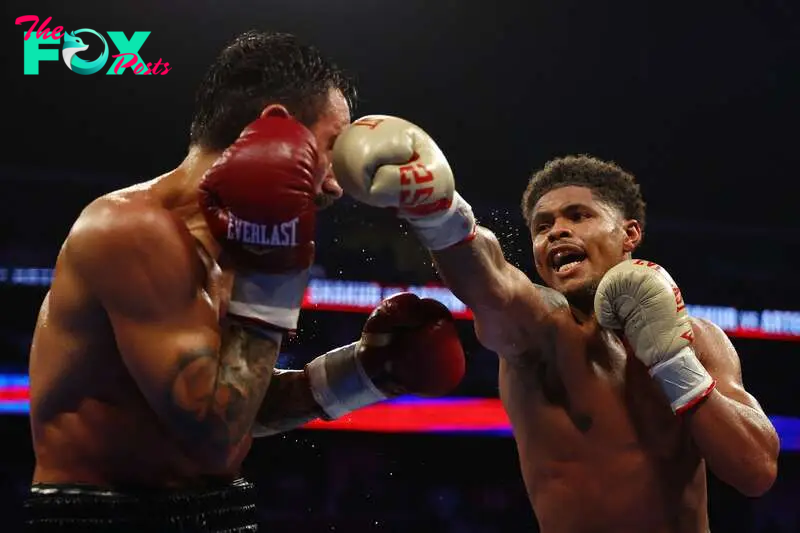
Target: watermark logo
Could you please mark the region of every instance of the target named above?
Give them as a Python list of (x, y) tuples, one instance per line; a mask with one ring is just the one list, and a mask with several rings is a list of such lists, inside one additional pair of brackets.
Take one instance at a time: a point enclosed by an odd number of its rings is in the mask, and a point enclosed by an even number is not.
[[(17, 18), (15, 22), (18, 26), (30, 21), (31, 25), (24, 35), (23, 55), (25, 75), (38, 75), (41, 61), (59, 61), (59, 51), (47, 45), (61, 44), (61, 57), (66, 65), (72, 72), (82, 75), (90, 75), (101, 71), (108, 62), (110, 51), (109, 43), (102, 34), (92, 29), (87, 28), (66, 32), (61, 25), (51, 29), (48, 25), (53, 17), (48, 17), (39, 26), (39, 17), (35, 15), (25, 15)], [(155, 63), (144, 61), (138, 52), (151, 33), (147, 31), (135, 31), (129, 39), (122, 31), (106, 31), (109, 39), (119, 53), (110, 56), (114, 60), (106, 72), (107, 75), (119, 75), (129, 68), (136, 74), (141, 75), (167, 74), (171, 69), (168, 62), (162, 62), (162, 57)], [(85, 60), (77, 55), (99, 45), (86, 43), (80, 34), (89, 34), (98, 38), (104, 50), (95, 60)]]
[[(69, 69), (79, 74), (86, 75), (93, 74), (100, 70), (106, 63), (109, 55), (107, 42), (102, 35), (95, 31), (90, 29), (75, 30), (72, 34), (66, 33), (64, 36), (64, 40), (62, 48), (62, 58)], [(86, 51), (89, 47), (76, 35), (81, 33), (90, 33), (95, 35), (101, 39), (104, 47), (102, 54), (96, 60), (90, 61), (86, 61), (75, 55), (79, 52)]]

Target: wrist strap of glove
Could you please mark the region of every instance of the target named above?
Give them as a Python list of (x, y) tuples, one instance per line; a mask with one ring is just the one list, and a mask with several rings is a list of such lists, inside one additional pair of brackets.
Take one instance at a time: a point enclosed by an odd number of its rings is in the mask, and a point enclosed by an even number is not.
[(273, 274), (251, 273), (237, 275), (232, 289), (231, 300), (228, 307), (228, 314), (251, 320), (261, 324), (282, 330), (292, 330), (296, 329), (302, 302), (310, 275), (309, 269), (282, 274)]
[(378, 389), (367, 375), (357, 355), (359, 341), (348, 345), (338, 348), (318, 357), (307, 364), (305, 370), (309, 378), (312, 393), (314, 398), (326, 415), (326, 420), (334, 420), (359, 408), (379, 402), (388, 397)]
[(649, 373), (659, 384), (670, 402), (673, 412), (680, 414), (687, 411), (709, 395), (716, 386), (716, 382), (699, 361), (692, 347), (686, 346), (673, 357), (650, 368)]
[(444, 249), (464, 241), (470, 240), (475, 236), (476, 223), (471, 206), (456, 192), (450, 207), (446, 212), (440, 215), (431, 217), (412, 218), (408, 219), (418, 237), (424, 246), (433, 251)]

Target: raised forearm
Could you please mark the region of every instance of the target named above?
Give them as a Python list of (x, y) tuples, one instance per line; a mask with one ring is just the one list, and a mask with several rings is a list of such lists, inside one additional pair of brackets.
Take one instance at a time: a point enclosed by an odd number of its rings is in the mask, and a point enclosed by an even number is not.
[(478, 226), (475, 238), (470, 241), (438, 251), (432, 252), (433, 259), (441, 277), (450, 290), (471, 309), (491, 307), (500, 308), (506, 303), (508, 296), (504, 277), (507, 264), (498, 240), (492, 232), (485, 228)]
[(291, 430), (304, 425), (309, 421), (322, 417), (324, 413), (313, 397), (308, 376), (305, 371), (291, 370), (275, 370), (274, 374), (269, 387), (256, 415), (256, 425), (254, 429), (254, 436), (268, 436)]
[(458, 298), (468, 306), (473, 313), (475, 331), (480, 342), (489, 349), (510, 358), (524, 352), (528, 338), (537, 336), (537, 328), (545, 326), (554, 311), (562, 309), (568, 305), (564, 296), (552, 289), (534, 284), (524, 273), (506, 261), (499, 243), (493, 232), (478, 226), (474, 240), (431, 253), (445, 283)]
[(277, 357), (279, 345), (275, 340), (261, 336), (234, 323), (225, 327), (219, 352), (210, 350), (186, 354), (178, 377), (172, 390), (173, 404), (183, 415), (175, 418), (182, 421), (180, 432), (189, 440), (191, 453), (211, 465), (223, 467), (231, 453), (249, 433), (268, 386)]
[(689, 427), (696, 444), (711, 470), (715, 475), (747, 496), (760, 496), (769, 489), (774, 481), (777, 471), (777, 458), (779, 451), (779, 441), (776, 433), (768, 418), (760, 411), (725, 396), (718, 391), (714, 391), (710, 396), (687, 414)]

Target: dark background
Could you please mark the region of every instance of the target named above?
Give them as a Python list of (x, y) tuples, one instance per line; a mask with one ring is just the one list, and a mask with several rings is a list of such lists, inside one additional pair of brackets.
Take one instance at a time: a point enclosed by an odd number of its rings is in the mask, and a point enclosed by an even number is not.
[[(632, 2), (471, 2), (411, 0), (325, 2), (304, 0), (259, 2), (48, 2), (4, 1), (1, 37), (5, 133), (0, 154), (0, 266), (52, 266), (61, 243), (80, 210), (97, 195), (171, 170), (185, 155), (195, 87), (214, 55), (237, 33), (252, 28), (293, 32), (318, 46), (357, 77), (362, 100), (353, 114), (389, 113), (413, 120), (436, 138), (454, 168), (461, 193), (471, 202), (481, 222), (497, 232), (510, 259), (531, 274), (530, 244), (517, 207), (529, 175), (552, 157), (585, 152), (615, 161), (638, 176), (648, 204), (647, 236), (640, 255), (665, 265), (680, 284), (688, 303), (757, 309), (797, 309), (800, 290), (792, 257), (799, 245), (797, 157), (800, 81), (800, 6), (788, 0), (687, 3)], [(263, 491), (265, 521), (302, 531), (416, 531), (431, 523), (441, 531), (536, 531), (521, 483), (513, 440), (493, 437), (369, 435), (299, 431), (258, 444), (247, 465)], [(345, 200), (320, 217), (320, 274), (338, 278), (406, 282), (436, 280), (425, 254), (388, 216)], [(13, 25), (19, 15), (53, 16), (50, 27), (151, 33), (140, 52), (145, 61), (169, 61), (172, 69), (166, 76), (79, 76), (59, 62), (41, 62), (39, 76), (23, 76), (22, 36), (31, 24)], [(712, 531), (800, 531), (800, 462), (796, 455), (782, 454), (778, 484), (761, 500), (747, 500), (710, 478)], [(736, 339), (747, 385), (769, 413), (800, 416), (796, 391), (797, 343)], [(24, 373), (31, 330), (45, 288), (1, 286), (0, 368)], [(9, 498), (0, 506), (13, 517), (17, 496), (29, 480), (32, 462), (25, 417), (4, 417), (0, 426), (10, 448), (0, 466), (0, 481)], [(353, 339), (364, 316), (306, 313), (301, 335), (291, 347), (300, 360)], [(458, 394), (496, 397), (496, 358), (478, 346), (467, 322), (461, 326), (471, 372)]]

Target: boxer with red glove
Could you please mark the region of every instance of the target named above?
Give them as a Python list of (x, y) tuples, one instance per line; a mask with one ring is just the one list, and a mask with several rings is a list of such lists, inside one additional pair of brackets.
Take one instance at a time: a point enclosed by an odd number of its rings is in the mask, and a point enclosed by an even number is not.
[(253, 486), (240, 479), (241, 464), (250, 449), (255, 418), (265, 413), (288, 429), (296, 426), (295, 414), (321, 414), (304, 371), (284, 375), (274, 370), (283, 333), (294, 329), (314, 252), (314, 219), (318, 196), (338, 197), (341, 192), (329, 168), (329, 146), (350, 120), (350, 106), (355, 93), (346, 76), (315, 49), (289, 35), (247, 32), (223, 50), (198, 89), (186, 158), (160, 176), (97, 198), (82, 211), (61, 248), (52, 285), (42, 307), (30, 353), (31, 424), (36, 461), (26, 521), (32, 530), (136, 531), (251, 531), (257, 529)]

